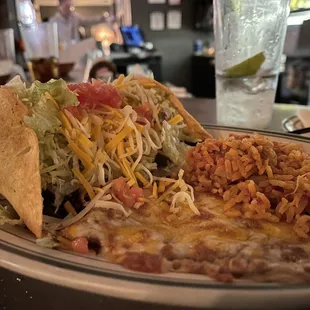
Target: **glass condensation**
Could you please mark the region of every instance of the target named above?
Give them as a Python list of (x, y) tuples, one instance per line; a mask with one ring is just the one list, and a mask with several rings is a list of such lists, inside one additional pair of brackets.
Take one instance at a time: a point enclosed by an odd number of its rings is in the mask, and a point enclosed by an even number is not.
[[(289, 0), (214, 0), (214, 23), (216, 43), (216, 75), (217, 117), (218, 123), (231, 126), (255, 128), (267, 128), (272, 116), (272, 107), (274, 102), (280, 65), (287, 25), (286, 21), (289, 13)], [(265, 59), (256, 74), (248, 74), (245, 69), (243, 74), (227, 74), (227, 70), (257, 55), (263, 55)]]

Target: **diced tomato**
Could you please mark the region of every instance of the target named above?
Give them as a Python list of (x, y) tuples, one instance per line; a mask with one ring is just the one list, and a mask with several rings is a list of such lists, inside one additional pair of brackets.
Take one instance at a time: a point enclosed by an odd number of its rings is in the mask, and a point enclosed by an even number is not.
[(78, 106), (69, 106), (71, 107), (67, 107), (66, 110), (67, 110), (74, 116), (80, 119), (83, 114), (80, 112), (84, 109), (82, 108), (81, 108)]
[(126, 179), (122, 178), (121, 178), (114, 180), (112, 188), (112, 190), (115, 196), (122, 202), (123, 202), (126, 207), (133, 207), (136, 202), (137, 202), (139, 198), (143, 197), (143, 191), (142, 189), (138, 187), (134, 187), (130, 188), (128, 184), (126, 183)]
[(139, 187), (132, 187), (130, 190), (130, 191), (132, 195), (136, 200), (137, 202), (138, 200), (138, 199), (143, 197), (143, 189)]
[(135, 110), (139, 117), (143, 117), (147, 119), (150, 123), (152, 119), (152, 112), (151, 107), (149, 103), (145, 103), (140, 106), (136, 108), (135, 109)]
[(88, 254), (89, 252), (88, 244), (88, 240), (87, 239), (83, 237), (81, 237), (74, 239), (72, 242), (72, 248), (74, 252), (81, 254)]
[(75, 115), (79, 115), (80, 109), (85, 109), (89, 110), (98, 109), (105, 105), (115, 108), (121, 108), (121, 98), (118, 92), (114, 86), (106, 84), (103, 81), (93, 80), (92, 83), (88, 83), (72, 84), (68, 85), (69, 89), (77, 94), (79, 102), (80, 103), (78, 107), (69, 107), (68, 110)]

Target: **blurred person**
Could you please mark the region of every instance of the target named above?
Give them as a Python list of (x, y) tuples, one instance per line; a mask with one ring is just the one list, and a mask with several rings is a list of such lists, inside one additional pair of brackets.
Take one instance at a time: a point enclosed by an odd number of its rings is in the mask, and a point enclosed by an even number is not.
[(308, 99), (309, 88), (309, 84), (307, 80), (307, 73), (309, 70), (309, 66), (301, 61), (295, 61), (289, 65), (287, 73), (286, 88), (284, 94), (289, 101), (291, 103), (307, 105)]
[(83, 17), (74, 12), (73, 5), (73, 0), (59, 0), (58, 12), (49, 20), (52, 22), (57, 22), (58, 28), (59, 42), (63, 44), (67, 44), (78, 41), (80, 40), (79, 27), (84, 26), (88, 24), (93, 24), (105, 21), (107, 19), (103, 16), (100, 16), (87, 18), (83, 18)]
[(39, 2), (35, 0), (31, 0), (32, 3), (35, 11), (36, 17), (36, 22), (39, 23), (43, 21), (41, 17), (40, 7), (38, 3)]
[(108, 81), (112, 81), (118, 77), (117, 67), (114, 63), (102, 58), (96, 61), (90, 71), (89, 75), (89, 79), (90, 81), (93, 79), (98, 79), (104, 81), (106, 84)]
[(34, 24), (37, 22), (36, 17), (36, 12), (34, 8), (33, 2), (29, 0), (19, 0), (16, 2), (17, 14), (19, 23), (23, 26), (29, 26)]

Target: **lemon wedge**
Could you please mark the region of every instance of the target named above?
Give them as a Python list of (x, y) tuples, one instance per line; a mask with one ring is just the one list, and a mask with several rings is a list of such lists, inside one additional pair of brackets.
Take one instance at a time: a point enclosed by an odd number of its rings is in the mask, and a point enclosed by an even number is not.
[(225, 73), (229, 76), (233, 77), (242, 76), (248, 76), (255, 75), (258, 71), (265, 60), (265, 56), (263, 51), (251, 57), (240, 63), (229, 68), (225, 69)]

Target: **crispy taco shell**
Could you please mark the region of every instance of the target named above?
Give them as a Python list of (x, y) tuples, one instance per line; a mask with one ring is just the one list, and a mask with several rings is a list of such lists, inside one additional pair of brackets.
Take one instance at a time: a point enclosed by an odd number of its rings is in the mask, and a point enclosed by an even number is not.
[(171, 90), (160, 83), (152, 79), (148, 78), (135, 78), (142, 84), (154, 84), (169, 94), (169, 99), (172, 105), (179, 113), (183, 118), (185, 123), (187, 124), (187, 130), (188, 134), (203, 141), (204, 140), (208, 138), (212, 138), (212, 137), (199, 123), (195, 118), (186, 111), (182, 104), (177, 98), (171, 91)]
[(34, 131), (26, 126), (24, 122), (24, 117), (28, 112), (27, 108), (12, 92), (2, 86), (0, 89), (0, 147), (0, 192), (11, 204), (29, 229), (39, 238), (41, 237), (42, 227), (43, 203), (41, 193), (41, 183), (39, 161), (39, 146), (37, 137)]

